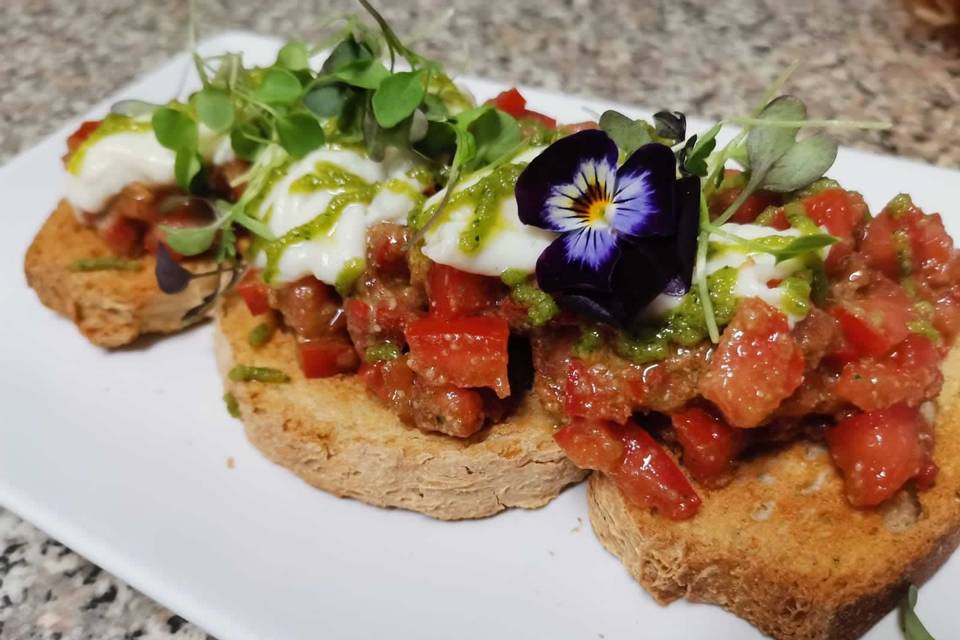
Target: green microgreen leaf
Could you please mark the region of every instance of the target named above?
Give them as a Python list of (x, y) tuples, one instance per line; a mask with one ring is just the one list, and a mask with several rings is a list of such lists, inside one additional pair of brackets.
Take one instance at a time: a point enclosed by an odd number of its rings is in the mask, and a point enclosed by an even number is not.
[(198, 255), (208, 250), (212, 245), (220, 224), (215, 225), (209, 225), (201, 227), (181, 227), (177, 228), (164, 225), (160, 225), (160, 229), (164, 232), (165, 242), (176, 252), (186, 256)]
[(493, 163), (516, 150), (523, 141), (523, 135), (516, 120), (508, 114), (498, 109), (487, 107), (481, 114), (470, 122), (467, 128), (474, 140), (476, 147), (473, 157), (466, 165), (468, 171), (487, 164)]
[(199, 120), (213, 131), (225, 131), (233, 125), (235, 114), (234, 106), (228, 94), (224, 91), (213, 88), (207, 88), (195, 94), (192, 98)]
[(250, 125), (243, 125), (232, 130), (230, 136), (232, 149), (239, 158), (250, 161), (254, 160), (262, 145), (258, 138), (260, 134), (259, 130)]
[(834, 164), (838, 151), (837, 143), (832, 139), (824, 135), (817, 135), (796, 143), (774, 163), (763, 179), (762, 188), (772, 191), (783, 193), (803, 188), (821, 177)]
[(301, 158), (321, 146), (325, 140), (324, 131), (315, 116), (307, 112), (299, 111), (277, 119), (276, 126), (281, 145), (293, 158)]
[(280, 66), (292, 71), (299, 71), (309, 68), (309, 53), (306, 44), (301, 41), (293, 40), (288, 42), (279, 50), (276, 62), (276, 66)]
[(166, 148), (176, 151), (183, 149), (196, 149), (198, 137), (197, 122), (191, 117), (182, 111), (167, 107), (155, 110), (151, 119), (152, 127), (156, 138), (160, 144)]
[(821, 249), (839, 242), (837, 238), (831, 235), (825, 234), (812, 234), (798, 237), (791, 241), (781, 248), (768, 251), (771, 255), (775, 256), (777, 263), (793, 258), (817, 252)]
[(111, 106), (110, 111), (115, 114), (130, 117), (139, 117), (145, 115), (150, 114), (160, 107), (158, 105), (140, 100), (130, 99), (118, 101)]
[(350, 85), (366, 89), (377, 89), (382, 81), (391, 75), (390, 73), (380, 61), (372, 59), (361, 59), (352, 62), (336, 70), (333, 75), (337, 79)]
[[(799, 127), (766, 127), (759, 123), (747, 136), (746, 145), (751, 173), (765, 173), (795, 144)], [(788, 95), (783, 95), (770, 102), (759, 114), (758, 120), (780, 120), (801, 121), (806, 118), (806, 108), (798, 98)]]
[(653, 141), (652, 128), (648, 123), (630, 118), (616, 111), (608, 110), (603, 113), (599, 120), (599, 125), (614, 141), (623, 154), (628, 156), (640, 147)]
[(926, 630), (915, 611), (918, 598), (918, 588), (914, 585), (910, 585), (906, 596), (902, 604), (901, 611), (901, 627), (904, 633), (906, 640), (934, 640), (933, 636)]
[(413, 114), (422, 101), (426, 92), (425, 82), (426, 74), (423, 70), (412, 72), (399, 72), (384, 78), (377, 88), (372, 98), (372, 106), (378, 124), (382, 127), (389, 128), (394, 126)]
[(677, 142), (684, 140), (686, 136), (686, 119), (684, 114), (678, 111), (671, 112), (665, 111), (661, 111), (654, 114), (653, 118), (656, 134), (665, 139)]
[(191, 191), (191, 186), (194, 179), (202, 168), (202, 160), (195, 148), (189, 147), (182, 147), (176, 151), (174, 170), (174, 175), (178, 186), (185, 191)]
[(703, 177), (707, 176), (708, 170), (707, 160), (716, 147), (716, 136), (723, 126), (719, 123), (700, 136), (695, 135), (690, 138), (678, 158), (681, 170), (688, 174)]
[(341, 113), (347, 98), (347, 94), (344, 87), (337, 85), (327, 85), (314, 88), (304, 97), (304, 106), (315, 115), (321, 118), (326, 118), (335, 116)]
[(352, 63), (359, 60), (369, 60), (373, 57), (368, 49), (361, 45), (351, 36), (346, 38), (336, 45), (321, 67), (321, 71), (325, 73), (332, 73), (347, 66)]
[(300, 97), (302, 91), (302, 87), (297, 77), (288, 70), (280, 68), (271, 68), (266, 71), (260, 84), (254, 92), (254, 97), (268, 104), (290, 104)]

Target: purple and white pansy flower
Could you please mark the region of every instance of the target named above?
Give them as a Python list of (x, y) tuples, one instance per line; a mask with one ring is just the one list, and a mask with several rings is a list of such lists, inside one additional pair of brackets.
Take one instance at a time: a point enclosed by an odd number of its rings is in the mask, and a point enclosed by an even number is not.
[(519, 216), (524, 223), (561, 234), (539, 257), (536, 270), (539, 286), (567, 306), (599, 320), (622, 325), (659, 294), (681, 295), (689, 289), (697, 241), (699, 179), (677, 177), (675, 154), (667, 145), (652, 143), (640, 147), (618, 167), (619, 151), (614, 141), (600, 129), (577, 132), (552, 144), (531, 162), (520, 175), (515, 190)]

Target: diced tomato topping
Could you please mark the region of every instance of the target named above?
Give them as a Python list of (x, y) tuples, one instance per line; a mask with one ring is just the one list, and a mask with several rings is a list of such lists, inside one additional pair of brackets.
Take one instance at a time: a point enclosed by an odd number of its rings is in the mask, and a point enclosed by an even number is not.
[(679, 442), (683, 449), (683, 463), (697, 481), (711, 488), (718, 488), (729, 482), (735, 458), (742, 448), (744, 439), (742, 431), (733, 428), (702, 409), (692, 408), (671, 415), (671, 421)]
[(867, 263), (895, 280), (907, 275), (920, 276), (921, 280), (931, 279), (949, 281), (956, 273), (953, 243), (944, 228), (942, 219), (939, 214), (925, 215), (918, 209), (912, 208), (898, 215), (885, 211), (872, 220), (866, 227), (860, 248), (867, 258)]
[(557, 125), (557, 121), (553, 118), (542, 113), (530, 110), (524, 112), (522, 117), (526, 119), (533, 120), (543, 125), (549, 129), (556, 129)]
[(496, 301), (497, 293), (500, 284), (499, 279), (465, 272), (452, 267), (432, 262), (427, 275), (427, 290), (430, 303), (430, 311), (434, 316), (447, 319), (471, 315), (489, 307)]
[(880, 358), (864, 358), (844, 365), (835, 389), (839, 397), (866, 411), (886, 408), (896, 403), (904, 403), (914, 406), (937, 395), (942, 383), (942, 374), (938, 365), (941, 359), (940, 353), (930, 339), (918, 334), (910, 334), (893, 352)]
[(436, 431), (457, 437), (469, 437), (481, 429), (485, 423), (484, 401), (480, 393), (476, 390), (459, 388), (450, 385), (436, 386), (418, 386), (413, 407), (415, 424), (422, 429)]
[(135, 256), (141, 253), (144, 228), (141, 222), (118, 216), (112, 216), (101, 229), (101, 236), (114, 254), (122, 256)]
[(340, 331), (343, 323), (339, 303), (333, 288), (311, 276), (307, 276), (297, 281), (276, 289), (276, 306), (283, 316), (285, 322), (300, 338), (311, 339), (330, 336)]
[(103, 120), (95, 120), (93, 121), (85, 121), (67, 138), (67, 145), (69, 153), (75, 152), (80, 145), (100, 126)]
[[(767, 207), (776, 204), (776, 194), (761, 190), (750, 195), (733, 214), (730, 221), (741, 224), (752, 224), (756, 219)], [(733, 187), (724, 189), (712, 195), (710, 201), (710, 209), (718, 215), (727, 209), (741, 195), (742, 187)]]
[(613, 423), (597, 419), (574, 418), (569, 424), (560, 429), (554, 434), (554, 438), (575, 465), (584, 469), (593, 469), (612, 473), (619, 467), (625, 452), (621, 434), (615, 430)]
[(808, 217), (819, 226), (824, 226), (830, 234), (839, 238), (849, 240), (853, 238), (855, 229), (863, 222), (866, 212), (865, 206), (859, 201), (855, 200), (852, 194), (840, 188), (828, 188), (801, 200)]
[(408, 234), (406, 226), (389, 223), (381, 223), (373, 226), (368, 230), (367, 249), (368, 261), (378, 272), (394, 276), (404, 276), (409, 274), (406, 256)]
[(581, 122), (566, 124), (562, 125), (562, 130), (568, 135), (584, 130), (599, 129), (599, 124), (595, 121), (583, 121)]
[(352, 345), (343, 339), (329, 338), (320, 338), (298, 342), (298, 359), (305, 378), (324, 378), (356, 370), (359, 364), (359, 359)]
[(827, 432), (826, 437), (834, 461), (844, 475), (846, 494), (851, 504), (858, 507), (868, 507), (878, 505), (892, 496), (908, 481), (920, 472), (923, 456), (919, 438), (922, 419), (917, 410), (901, 404), (889, 408), (856, 415), (841, 420), (836, 427)]
[(426, 380), (428, 384), (436, 386), (450, 384), (460, 388), (479, 387), (488, 387), (495, 391), (499, 397), (507, 397), (510, 393), (507, 369), (508, 359), (507, 346), (509, 335), (509, 327), (505, 320), (492, 317), (477, 317), (450, 319), (427, 317), (415, 320), (406, 327), (405, 335), (410, 351), (409, 366)]
[(908, 323), (916, 318), (910, 308), (910, 302), (904, 294), (887, 297), (875, 297), (853, 302), (846, 302), (832, 309), (832, 313), (839, 322), (845, 339), (858, 354), (877, 357), (885, 354), (907, 337), (910, 332)]
[[(564, 389), (564, 411), (569, 416), (610, 420), (621, 424), (626, 422), (633, 413), (634, 399), (630, 389), (623, 377), (601, 364), (592, 365), (578, 358), (569, 361)], [(641, 380), (636, 381), (642, 385)]]
[(534, 120), (543, 125), (551, 129), (557, 128), (557, 120), (538, 112), (526, 109), (526, 100), (516, 88), (512, 89), (502, 92), (488, 103), (517, 119), (527, 119)]
[(490, 101), (495, 107), (515, 118), (521, 118), (526, 110), (526, 100), (516, 87), (499, 93), (494, 99)]
[(696, 492), (673, 458), (643, 429), (629, 422), (624, 435), (625, 456), (621, 468), (613, 477), (619, 488), (630, 501), (640, 506), (654, 507), (669, 518), (679, 520), (691, 518), (698, 512), (701, 502)]
[(395, 411), (402, 420), (408, 421), (412, 420), (411, 404), (414, 393), (414, 389), (416, 374), (408, 367), (405, 356), (397, 359), (362, 365), (359, 374), (369, 389)]
[(802, 351), (793, 338), (785, 315), (757, 298), (749, 298), (740, 303), (733, 319), (727, 327), (700, 383), (701, 394), (714, 403), (733, 426), (747, 428), (759, 426), (802, 382), (805, 365)]
[(235, 288), (238, 294), (243, 298), (250, 313), (254, 316), (264, 314), (270, 310), (269, 295), (269, 288), (267, 284), (263, 282), (258, 271), (253, 270), (249, 270)]
[(589, 468), (604, 472), (613, 480), (627, 500), (637, 506), (656, 509), (669, 518), (677, 520), (690, 518), (698, 512), (701, 502), (696, 492), (673, 458), (642, 428), (631, 421), (622, 426), (600, 420), (575, 420), (555, 434), (555, 439), (574, 463), (583, 468)]

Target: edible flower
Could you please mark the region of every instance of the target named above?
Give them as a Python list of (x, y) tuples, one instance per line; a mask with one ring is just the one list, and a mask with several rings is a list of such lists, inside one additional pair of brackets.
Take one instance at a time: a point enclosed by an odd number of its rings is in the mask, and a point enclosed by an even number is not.
[(677, 178), (675, 155), (668, 145), (648, 143), (635, 150), (618, 168), (619, 147), (603, 130), (584, 130), (553, 143), (527, 166), (519, 177), (515, 191), (520, 220), (527, 224), (559, 233), (559, 237), (541, 253), (535, 269), (540, 288), (556, 297), (560, 303), (594, 319), (622, 326), (659, 294), (682, 295), (690, 288), (696, 251), (699, 217), (699, 177)]

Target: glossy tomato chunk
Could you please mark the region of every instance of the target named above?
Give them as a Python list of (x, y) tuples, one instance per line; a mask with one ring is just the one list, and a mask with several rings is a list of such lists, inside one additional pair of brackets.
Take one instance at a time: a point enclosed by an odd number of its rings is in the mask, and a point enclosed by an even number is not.
[(298, 359), (305, 378), (322, 378), (355, 371), (360, 363), (356, 352), (351, 344), (342, 339), (332, 338), (319, 338), (300, 342), (298, 346)]
[(612, 479), (626, 499), (634, 505), (645, 508), (654, 508), (669, 518), (678, 520), (692, 517), (699, 509), (701, 501), (687, 478), (671, 456), (642, 428), (630, 420), (623, 426), (604, 420), (575, 419), (555, 434), (555, 439), (576, 466), (602, 471)]
[(236, 292), (242, 297), (250, 313), (254, 316), (264, 314), (270, 310), (269, 293), (269, 288), (267, 284), (263, 282), (260, 276), (260, 272), (255, 270), (249, 270), (235, 288)]
[(732, 426), (746, 428), (759, 426), (802, 383), (805, 364), (802, 351), (791, 335), (786, 316), (766, 303), (756, 298), (749, 298), (740, 303), (733, 319), (727, 327), (700, 383), (701, 394), (717, 406)]
[(120, 216), (110, 216), (101, 229), (101, 235), (111, 252), (119, 256), (130, 257), (136, 256), (142, 253), (142, 242), (144, 231), (144, 226), (141, 222)]
[(281, 312), (287, 325), (301, 338), (310, 339), (325, 337), (338, 333), (342, 328), (340, 304), (332, 287), (311, 276), (307, 276), (275, 290), (277, 309)]
[(731, 477), (735, 458), (742, 448), (744, 440), (743, 432), (733, 428), (709, 413), (699, 408), (693, 408), (675, 413), (670, 417), (678, 440), (683, 450), (683, 463), (695, 479), (708, 487), (717, 488), (726, 484)]
[(909, 335), (909, 323), (916, 318), (910, 308), (911, 303), (904, 295), (893, 297), (876, 297), (842, 304), (832, 309), (832, 313), (839, 322), (845, 340), (859, 355), (880, 356), (885, 354)]
[(449, 385), (440, 386), (418, 386), (417, 391), (413, 398), (413, 414), (415, 425), (424, 430), (435, 431), (462, 438), (471, 436), (483, 427), (485, 420), (484, 403), (483, 398), (477, 390), (460, 388)]
[(496, 300), (500, 282), (497, 278), (468, 273), (446, 265), (431, 263), (427, 276), (427, 288), (431, 314), (441, 318), (454, 318), (474, 314), (493, 305)]
[(499, 93), (491, 102), (496, 108), (501, 110), (515, 118), (521, 118), (526, 110), (526, 100), (516, 87)]
[(891, 497), (908, 481), (920, 472), (923, 456), (919, 438), (922, 419), (917, 410), (901, 404), (885, 409), (855, 415), (841, 420), (836, 427), (827, 432), (826, 437), (834, 462), (840, 469), (844, 477), (846, 494), (851, 504), (858, 507), (876, 506)]
[(428, 317), (415, 320), (406, 327), (405, 335), (410, 351), (409, 366), (429, 384), (436, 386), (447, 384), (462, 388), (475, 387), (487, 387), (495, 391), (500, 398), (507, 397), (510, 393), (507, 369), (508, 359), (507, 345), (509, 336), (509, 326), (505, 320), (492, 317), (480, 317), (449, 319)]
[(691, 518), (698, 512), (701, 502), (699, 497), (675, 461), (645, 430), (633, 423), (627, 423), (623, 437), (625, 455), (620, 468), (612, 477), (626, 498), (637, 506), (655, 508), (669, 518), (679, 520)]
[(820, 226), (824, 226), (831, 235), (846, 240), (851, 240), (854, 236), (855, 231), (864, 220), (867, 210), (862, 200), (856, 195), (839, 188), (829, 188), (807, 197), (801, 201), (808, 216), (814, 223)]
[(556, 432), (553, 437), (574, 464), (581, 468), (598, 470), (610, 473), (617, 471), (625, 453), (622, 438), (612, 423), (602, 420), (579, 418), (574, 418), (570, 423)]
[(939, 366), (941, 355), (930, 339), (918, 334), (911, 334), (889, 354), (880, 358), (863, 358), (845, 365), (835, 387), (836, 395), (865, 411), (881, 409), (900, 402), (915, 406), (925, 400), (934, 398), (939, 393), (943, 378)]
[[(601, 364), (591, 364), (579, 359), (575, 358), (569, 361), (564, 389), (564, 412), (569, 416), (594, 418), (613, 421), (622, 424), (629, 419), (634, 409), (634, 394), (629, 381), (625, 379), (621, 372), (616, 372)], [(639, 374), (635, 384), (642, 385)]]

